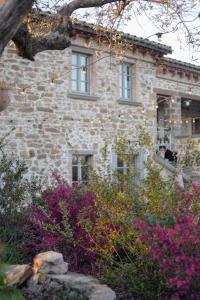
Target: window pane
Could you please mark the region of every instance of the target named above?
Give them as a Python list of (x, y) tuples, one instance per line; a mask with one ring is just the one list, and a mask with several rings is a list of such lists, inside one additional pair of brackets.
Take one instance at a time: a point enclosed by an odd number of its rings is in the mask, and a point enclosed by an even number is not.
[(77, 80), (77, 69), (72, 69), (72, 80)]
[(86, 82), (81, 82), (80, 85), (80, 92), (84, 92), (83, 93), (87, 92), (87, 86)]
[(121, 63), (120, 68), (120, 97), (123, 98), (123, 66)]
[(81, 66), (85, 66), (87, 64), (87, 60), (86, 56), (80, 56), (80, 64)]
[(89, 170), (87, 166), (83, 166), (82, 169), (81, 174), (82, 172), (82, 181), (88, 181), (89, 179)]
[(120, 97), (126, 99), (130, 99), (131, 97), (131, 66), (127, 64), (121, 64), (120, 67)]
[(72, 81), (72, 91), (76, 91), (77, 93), (78, 90), (77, 81)]
[(89, 77), (89, 70), (87, 66), (89, 61), (89, 57), (87, 55), (79, 53), (73, 53), (72, 56), (72, 91), (77, 92), (83, 93), (87, 93), (89, 89), (88, 87), (89, 83), (88, 81)]
[(118, 168), (117, 171), (117, 173), (124, 175), (125, 173), (123, 168)]
[(87, 70), (83, 71), (81, 69), (80, 74), (80, 80), (82, 81), (86, 81), (87, 75)]
[(76, 156), (78, 155), (73, 155), (72, 160), (72, 181), (75, 182), (80, 182), (84, 181), (84, 182), (89, 180), (89, 173), (91, 161), (91, 155), (82, 155)]
[(77, 182), (78, 180), (78, 167), (77, 166), (73, 166), (72, 169), (72, 180), (73, 182)]
[(117, 158), (117, 168), (124, 167), (124, 163), (122, 159), (121, 161), (121, 159)]
[(85, 164), (89, 165), (91, 162), (91, 155), (87, 155), (86, 157), (85, 155)]
[(77, 54), (73, 54), (72, 57), (72, 65), (77, 66), (78, 62), (78, 58)]

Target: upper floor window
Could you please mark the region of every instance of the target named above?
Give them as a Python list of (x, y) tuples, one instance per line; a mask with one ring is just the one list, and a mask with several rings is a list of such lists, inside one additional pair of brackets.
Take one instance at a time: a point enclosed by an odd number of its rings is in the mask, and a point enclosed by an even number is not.
[(120, 65), (120, 98), (123, 100), (131, 100), (132, 94), (132, 74), (132, 65), (127, 63), (123, 63), (121, 64)]
[(89, 93), (89, 66), (88, 68), (89, 62), (89, 55), (81, 53), (75, 52), (73, 52), (72, 55), (72, 92), (86, 94), (84, 93)]
[(92, 165), (92, 155), (73, 155), (72, 160), (72, 181), (73, 183), (88, 182), (89, 180), (89, 175), (90, 169)]

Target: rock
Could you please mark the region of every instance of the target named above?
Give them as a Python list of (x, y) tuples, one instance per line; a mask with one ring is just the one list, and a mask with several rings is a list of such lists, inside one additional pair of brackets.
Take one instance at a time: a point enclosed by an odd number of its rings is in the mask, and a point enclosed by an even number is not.
[(90, 276), (86, 276), (82, 274), (72, 273), (74, 272), (69, 272), (68, 274), (64, 275), (46, 275), (51, 279), (60, 283), (64, 283), (65, 287), (68, 288), (77, 289), (80, 291), (89, 291), (90, 297), (89, 295), (89, 300), (115, 300), (116, 296), (114, 292), (106, 285), (101, 285), (98, 280)]
[(48, 274), (66, 274), (68, 271), (68, 263), (64, 262), (62, 264), (56, 265), (51, 264), (53, 263), (47, 263), (47, 262), (40, 266), (40, 268), (38, 270), (39, 273)]
[(73, 286), (83, 284), (88, 285), (94, 283), (98, 283), (98, 280), (94, 278), (91, 276), (85, 276), (85, 275), (72, 272), (70, 272), (64, 275), (52, 275), (48, 274), (48, 277), (56, 281), (63, 283), (65, 283), (65, 285), (71, 285)]
[(115, 300), (116, 298), (115, 292), (112, 290), (106, 285), (98, 284), (94, 284), (93, 286), (92, 284), (93, 291), (89, 297), (89, 300)]
[(49, 251), (47, 252), (41, 253), (37, 255), (34, 259), (34, 271), (35, 275), (37, 273), (49, 274), (47, 273), (56, 274), (64, 274), (68, 272), (68, 263), (64, 262), (62, 254), (53, 251)]
[(48, 262), (55, 264), (62, 264), (64, 262), (63, 257), (64, 256), (60, 253), (52, 251), (48, 251), (46, 252), (40, 253), (35, 256), (34, 261), (35, 263), (35, 260), (43, 261)]
[(46, 278), (46, 274), (40, 273), (36, 273), (38, 274), (33, 274), (33, 276), (29, 278), (27, 282), (27, 286), (29, 286), (29, 287), (33, 285), (37, 285), (37, 284), (46, 282), (47, 276)]
[(48, 274), (66, 274), (68, 271), (68, 263), (64, 262), (62, 264), (56, 265), (50, 265), (50, 263), (48, 267), (49, 269)]
[(33, 274), (33, 272), (32, 268), (28, 265), (9, 265), (5, 267), (6, 285), (9, 286), (14, 286), (12, 285), (18, 286), (20, 285), (26, 280)]

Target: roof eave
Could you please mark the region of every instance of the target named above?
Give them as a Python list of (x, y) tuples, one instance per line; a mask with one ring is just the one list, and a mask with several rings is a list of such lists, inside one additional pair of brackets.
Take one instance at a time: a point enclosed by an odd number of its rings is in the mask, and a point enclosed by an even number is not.
[[(125, 39), (126, 40), (136, 46), (146, 48), (157, 52), (163, 55), (170, 54), (172, 53), (172, 48), (169, 46), (164, 45), (153, 42), (146, 39), (145, 39), (130, 35), (131, 34), (123, 34), (123, 35)], [(96, 35), (99, 33), (88, 25), (83, 23), (84, 24), (77, 23), (73, 25), (75, 30), (79, 30), (90, 34)]]

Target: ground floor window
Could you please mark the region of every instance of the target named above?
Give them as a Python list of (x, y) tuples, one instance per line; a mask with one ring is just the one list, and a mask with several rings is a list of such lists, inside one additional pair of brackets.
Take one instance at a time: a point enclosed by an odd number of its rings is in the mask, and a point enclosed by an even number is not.
[(118, 157), (117, 158), (117, 162), (116, 171), (121, 174), (124, 175), (126, 175), (128, 170), (128, 168), (126, 162)]
[(72, 182), (75, 183), (88, 182), (89, 180), (89, 175), (92, 164), (92, 155), (73, 155), (72, 160)]
[(131, 174), (132, 176), (134, 173), (135, 177), (137, 172), (138, 174), (138, 163), (139, 155), (137, 155), (133, 158), (127, 159), (123, 159), (120, 157), (116, 155), (115, 156), (115, 161), (113, 170), (117, 172), (119, 174), (123, 175), (127, 175)]

